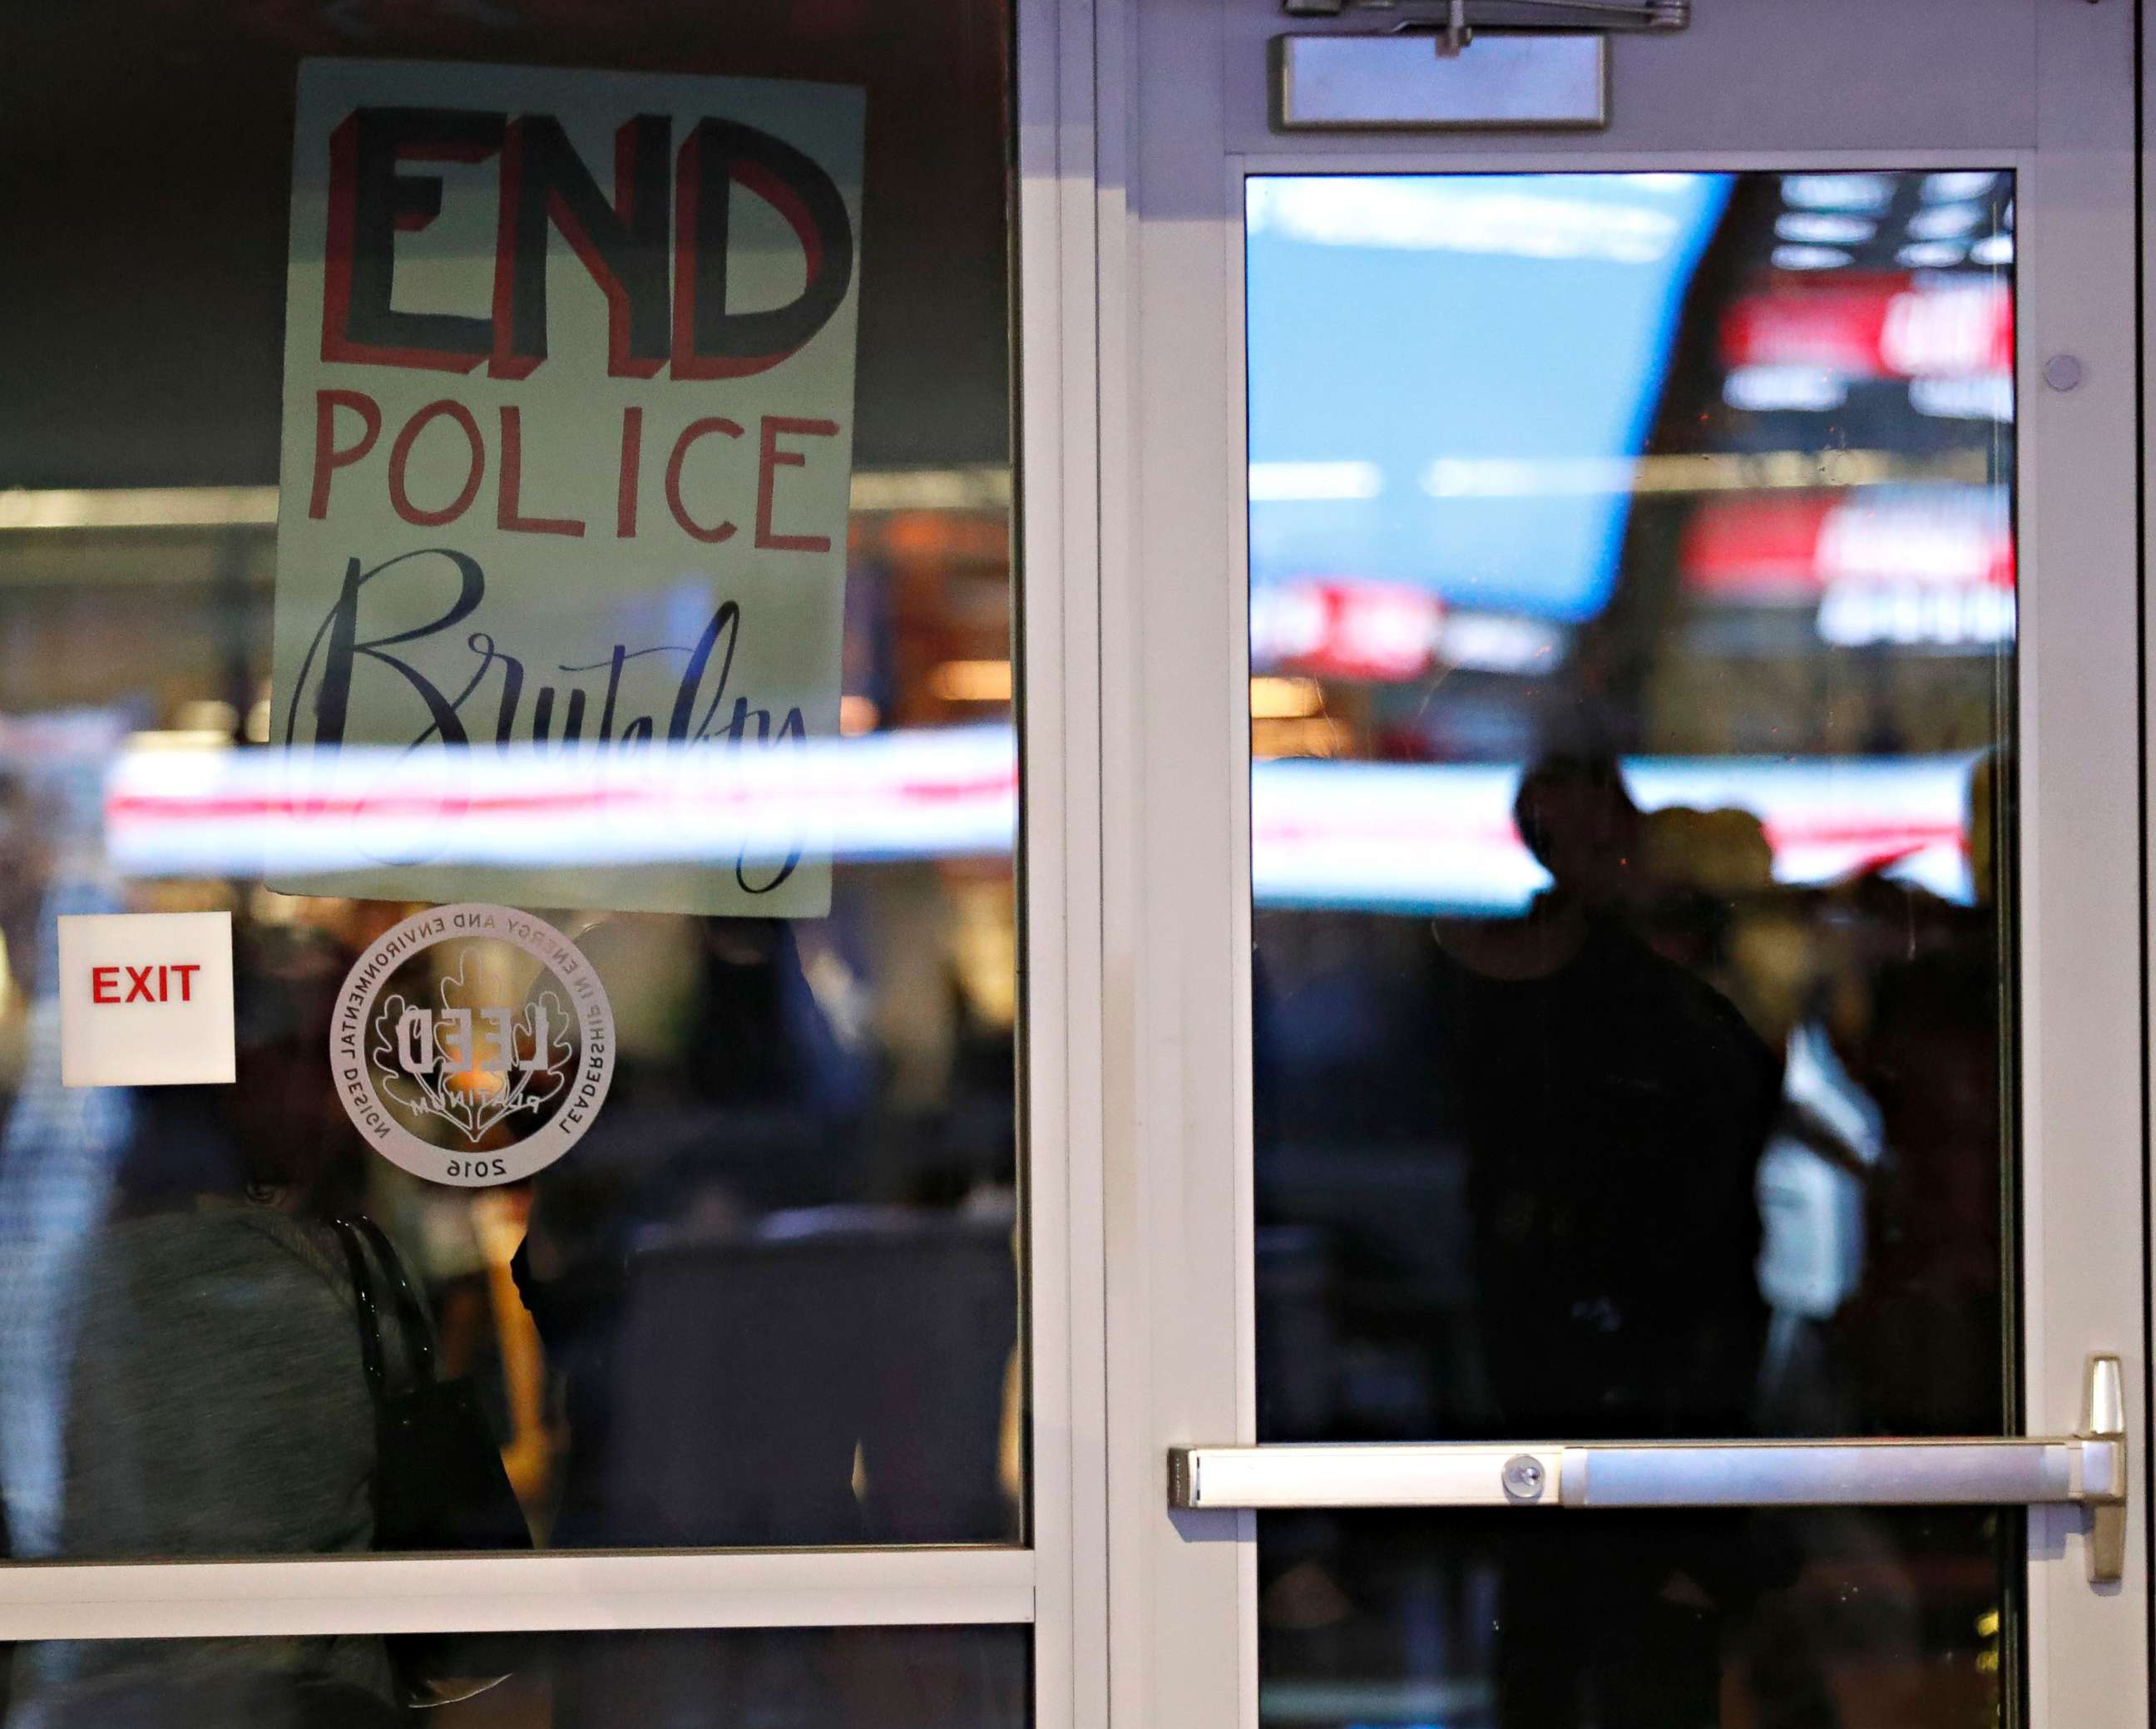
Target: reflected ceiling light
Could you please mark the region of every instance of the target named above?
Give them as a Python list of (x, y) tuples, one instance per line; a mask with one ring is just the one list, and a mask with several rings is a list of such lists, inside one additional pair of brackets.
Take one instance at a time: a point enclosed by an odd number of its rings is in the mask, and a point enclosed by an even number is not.
[(1646, 203), (1623, 203), (1584, 197), (1563, 188), (1563, 177), (1296, 176), (1259, 177), (1248, 182), (1247, 216), (1250, 233), (1273, 233), (1313, 244), (1507, 255), (1541, 259), (1598, 259), (1617, 263), (1647, 264), (1664, 258), (1687, 226), (1682, 212)]
[[(803, 830), (818, 834), (840, 862), (1009, 856), (1017, 824), (1016, 738), (1007, 725), (905, 731), (846, 741), (819, 740), (766, 762), (660, 747), (641, 764), (519, 749), (497, 760), (495, 797), (454, 825), (448, 862), (521, 867), (707, 860), (715, 854), (782, 858)], [(1261, 762), (1250, 786), (1252, 868), (1257, 904), (1518, 909), (1546, 880), (1519, 841), (1511, 815), (1518, 764)], [(292, 761), (272, 752), (121, 752), (105, 777), (105, 862), (123, 878), (246, 878), (346, 870), (443, 837), (438, 800), (465, 803), (470, 788), (439, 752), (417, 762), (388, 749), (343, 752), (321, 788), (361, 797), (318, 807), (291, 797)], [(1641, 809), (1744, 808), (1760, 817), (1773, 845), (1777, 881), (1831, 882), (1884, 859), (1919, 858), (1942, 892), (1968, 897), (1963, 834), (1972, 755), (1888, 757), (1626, 759), (1623, 777)], [(1332, 755), (1351, 741), (1329, 721), (1309, 718), (1265, 722), (1253, 731), (1254, 754)], [(275, 918), (300, 903), (257, 892), (251, 904)]]
[(2011, 374), (2003, 372), (1912, 379), (1909, 388), (1910, 406), (1917, 413), (1933, 418), (1985, 419), (2004, 423), (2014, 420), (2014, 389)]
[(1724, 379), (1723, 397), (1728, 406), (1751, 412), (1822, 412), (1840, 406), (1847, 398), (1848, 379), (1825, 368), (1797, 366), (1747, 366), (1731, 372)]
[(1908, 234), (1917, 239), (1948, 239), (1965, 235), (1984, 225), (1987, 213), (1984, 207), (1973, 203), (1959, 202), (1931, 207), (1915, 213), (1907, 223)]
[(739, 752), (711, 742), (654, 746), (624, 757), (508, 746), (467, 752), (352, 746), (324, 751), (180, 749), (157, 744), (117, 751), (105, 773), (105, 857), (122, 875), (295, 877), (399, 857), (521, 867), (739, 859), (765, 863), (798, 854), (805, 835), (846, 859), (1008, 855), (1017, 816), (1018, 779), (1013, 730), (1007, 725), (943, 726), (851, 739), (809, 737), (787, 751)]
[(1520, 675), (1549, 672), (1558, 664), (1566, 639), (1558, 628), (1543, 620), (1516, 615), (1454, 611), (1445, 614), (1439, 630), (1438, 648), (1440, 659), (1450, 666), (1484, 672)]
[(1918, 582), (1840, 582), (1830, 588), (1823, 598), (1815, 620), (1820, 639), (1838, 647), (1858, 647), (1884, 644), (1903, 647), (1924, 644), (1952, 649), (1978, 648), (2013, 640), (2016, 627), (2016, 603), (2013, 592), (1993, 587), (1948, 587)]
[(197, 699), (181, 703), (173, 714), (171, 728), (180, 734), (213, 733), (229, 741), (240, 723), (240, 716), (232, 704), (218, 699)]
[(0, 490), (0, 530), (270, 526), (276, 521), (278, 490), (275, 486), (64, 490)]
[(1325, 706), (1322, 689), (1315, 679), (1261, 675), (1250, 680), (1250, 712), (1254, 720), (1299, 719), (1320, 714)]
[(1969, 249), (1960, 242), (1945, 240), (1916, 241), (1900, 248), (1897, 254), (1897, 262), (1909, 269), (1929, 269), (1947, 268), (1961, 263), (1969, 254)]
[(1368, 461), (1260, 461), (1250, 464), (1249, 496), (1253, 502), (1362, 501), (1377, 497), (1383, 490), (1383, 476), (1377, 464)]
[(1927, 204), (1977, 198), (1994, 189), (2001, 177), (1998, 171), (1953, 171), (1928, 174), (1922, 185), (1920, 195)]
[(935, 666), (931, 675), (931, 688), (943, 700), (953, 702), (1009, 702), (1014, 690), (1012, 665), (1008, 659), (980, 659), (949, 660)]
[(1771, 254), (1771, 262), (1776, 268), (1786, 270), (1808, 271), (1840, 268), (1852, 263), (1851, 255), (1846, 251), (1834, 248), (1813, 245), (1785, 244), (1774, 248)]
[[(204, 486), (201, 487), (0, 490), (0, 531), (30, 530), (98, 530), (145, 528), (272, 527), (277, 521), (279, 490), (275, 486)], [(1008, 510), (1014, 500), (1010, 470), (1006, 465), (859, 471), (852, 476), (849, 507), (856, 511)]]
[(1850, 245), (1868, 242), (1876, 232), (1876, 223), (1870, 218), (1833, 213), (1798, 211), (1784, 213), (1775, 222), (1775, 234), (1784, 240), (1810, 244)]
[[(1254, 899), (1260, 906), (1310, 905), (1407, 911), (1517, 911), (1548, 880), (1519, 840), (1510, 812), (1521, 772), (1517, 764), (1264, 762), (1251, 777), (1250, 822)], [(1830, 883), (1885, 863), (1964, 904), (1971, 898), (1963, 837), (1971, 756), (1773, 760), (1741, 757), (1626, 758), (1623, 778), (1641, 810), (1742, 808), (1758, 816), (1774, 848), (1774, 878), (1783, 884)]]
[(2010, 264), (2014, 259), (2014, 243), (2012, 236), (2007, 233), (1995, 233), (1979, 238), (1970, 249), (1970, 259), (1976, 264), (1994, 267)]
[(1250, 634), (1253, 666), (1265, 669), (1291, 667), (1302, 674), (1389, 683), (1423, 676), (1431, 667), (1434, 639), (1445, 609), (1436, 596), (1415, 585), (1352, 577), (1301, 578), (1253, 585), (1250, 603)]
[(1014, 500), (1011, 470), (1004, 465), (957, 468), (858, 471), (852, 476), (850, 505), (855, 511), (998, 510), (1009, 508)]
[(1531, 459), (1443, 458), (1434, 460), (1424, 472), (1422, 490), (1433, 497), (1532, 497), (1600, 493), (1666, 494), (1829, 490), (1895, 484), (1982, 484), (1989, 478), (1982, 451), (1963, 451), (1926, 461), (1869, 449), (1650, 455), (1636, 459), (1606, 458)]
[(1781, 190), (1784, 203), (1799, 209), (1875, 213), (1883, 210), (1891, 203), (1894, 187), (1893, 177), (1878, 173), (1815, 173), (1785, 175), (1782, 177)]
[(1256, 719), (1252, 730), (1252, 753), (1260, 760), (1299, 757), (1331, 758), (1338, 756), (1342, 741), (1339, 729), (1330, 721), (1321, 718)]

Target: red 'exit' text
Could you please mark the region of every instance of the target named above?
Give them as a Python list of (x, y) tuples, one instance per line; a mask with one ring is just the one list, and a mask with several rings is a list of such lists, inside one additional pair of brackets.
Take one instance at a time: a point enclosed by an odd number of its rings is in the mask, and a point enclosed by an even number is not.
[[(91, 1001), (97, 1004), (121, 1004), (137, 1003), (192, 1002), (192, 977), (203, 969), (200, 963), (150, 964), (138, 967), (131, 965), (97, 967), (91, 969)], [(121, 973), (127, 975), (124, 996), (121, 993)], [(177, 981), (177, 996), (171, 988)]]

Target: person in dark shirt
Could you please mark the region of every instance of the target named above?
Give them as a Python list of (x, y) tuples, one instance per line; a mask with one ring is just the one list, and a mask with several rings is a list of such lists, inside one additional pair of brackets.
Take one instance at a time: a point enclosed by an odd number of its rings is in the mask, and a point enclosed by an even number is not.
[[(1753, 1184), (1780, 1091), (1776, 1059), (1726, 998), (1635, 935), (1630, 918), (1650, 889), (1640, 870), (1640, 816), (1613, 759), (1546, 757), (1525, 775), (1514, 806), (1521, 835), (1553, 880), (1520, 921), (1440, 925), (1438, 998), (1466, 1150), (1479, 1330), (1497, 1436), (1522, 1440), (1737, 1437), (1746, 1434), (1767, 1316), (1753, 1272), (1761, 1236)], [(1717, 1516), (1570, 1514), (1507, 1520), (1500, 1535), (1499, 1721), (1510, 1729), (1599, 1723), (1604, 1729), (1686, 1729), (1716, 1721), (1719, 1621), (1748, 1593), (1746, 1546), (1738, 1521)]]

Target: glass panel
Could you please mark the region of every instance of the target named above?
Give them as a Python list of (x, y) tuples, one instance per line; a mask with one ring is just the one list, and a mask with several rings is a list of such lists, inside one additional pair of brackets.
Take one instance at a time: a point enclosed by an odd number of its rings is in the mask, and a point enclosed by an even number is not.
[[(1257, 1363), (1264, 1441), (1999, 1433), (2013, 1398), (2014, 966), (2013, 184), (2004, 172), (1261, 177), (1248, 182)], [(1997, 1717), (2018, 1515), (1828, 1512), (1748, 1516), (1265, 1515), (1260, 1520), (1262, 1716), (1281, 1725), (1964, 1724)]]
[(424, 1703), (426, 1721), (445, 1729), (623, 1729), (654, 1723), (679, 1729), (1020, 1729), (1029, 1721), (1029, 1628), (996, 1626), (700, 1630), (644, 1632), (44, 1642), (0, 1648), (0, 1697), (8, 1729), (387, 1729), (413, 1719), (400, 1706)]
[[(1016, 761), (1013, 723), (1007, 6), (730, 8), (646, 0), (628, 7), (102, 8), (11, 20), (4, 141), (18, 234), (0, 293), (13, 344), (1, 437), (0, 588), (0, 1482), (17, 1558), (316, 1553), (404, 1547), (1015, 1543), (1024, 1534), (1018, 1271)], [(237, 1078), (223, 1085), (63, 1086), (59, 915), (228, 913)], [(358, 1264), (379, 1303), (384, 1396), (370, 1393), (347, 1249), (330, 1221), (363, 1215), (384, 1229), (437, 1335), (436, 1383), (416, 1442), (391, 1434), (419, 1351), (378, 1255)], [(432, 573), (392, 610), (295, 614), (295, 593), (346, 604), (328, 533)], [(509, 903), (567, 940), (548, 961), (505, 924), (394, 939), (400, 921), (454, 901)], [(829, 899), (769, 916), (743, 884), (829, 857)], [(486, 612), (455, 621), (453, 550), (485, 546)], [(537, 1169), (525, 1143), (573, 1127), (582, 1138)], [(120, 993), (131, 974), (82, 963), (85, 988)], [(831, 319), (805, 338), (783, 320), (811, 301)], [(696, 649), (738, 593), (747, 622)], [(159, 1022), (113, 1056), (158, 1058)], [(809, 386), (788, 367), (834, 343)], [(348, 1022), (356, 976), (377, 993)]]

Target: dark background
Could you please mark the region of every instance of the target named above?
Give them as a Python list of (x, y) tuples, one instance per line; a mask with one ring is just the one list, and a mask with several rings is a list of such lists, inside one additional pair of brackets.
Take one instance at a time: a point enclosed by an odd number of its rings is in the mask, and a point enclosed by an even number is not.
[(11, 411), (0, 423), (0, 487), (272, 484), (277, 478), (289, 178), (296, 63), (313, 54), (617, 68), (859, 84), (868, 90), (868, 146), (863, 218), (856, 461), (863, 469), (1000, 463), (1008, 459), (1006, 12), (999, 0), (947, 0), (906, 7), (856, 0), (32, 0), (13, 8), (0, 80), (0, 369)]

